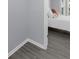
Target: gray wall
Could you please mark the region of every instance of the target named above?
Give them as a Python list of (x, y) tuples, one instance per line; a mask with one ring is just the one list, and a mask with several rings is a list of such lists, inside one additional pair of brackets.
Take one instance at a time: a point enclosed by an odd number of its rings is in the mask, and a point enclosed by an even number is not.
[(44, 42), (43, 38), (44, 40), (44, 4), (43, 0), (29, 0), (29, 38), (32, 39), (37, 42), (41, 44), (45, 43)]
[(9, 0), (9, 1), (8, 5), (9, 4), (8, 8), (9, 6), (8, 11), (8, 17), (9, 15), (8, 20), (8, 32), (9, 30), (8, 34), (9, 38), (8, 36), (8, 43), (9, 51), (8, 49), (9, 52), (17, 46), (28, 37), (28, 0)]
[(44, 4), (43, 0), (9, 0), (9, 10), (8, 8), (9, 12), (8, 14), (9, 18), (8, 24), (9, 28), (8, 26), (9, 34), (8, 32), (9, 38), (8, 36), (9, 39), (8, 41), (9, 45), (8, 43), (9, 48), (9, 52), (17, 46), (27, 38), (29, 38), (41, 44), (44, 44)]
[(50, 8), (52, 9), (56, 9), (60, 14), (60, 0), (50, 0)]

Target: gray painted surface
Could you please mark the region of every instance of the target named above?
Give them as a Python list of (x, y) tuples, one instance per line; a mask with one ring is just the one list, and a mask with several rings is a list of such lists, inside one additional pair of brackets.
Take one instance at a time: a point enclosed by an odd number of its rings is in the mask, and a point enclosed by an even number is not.
[(8, 52), (9, 50), (9, 52), (16, 47), (27, 38), (33, 39), (35, 41), (41, 44), (44, 44), (44, 4), (43, 0), (9, 0), (9, 7), (8, 11), (9, 9), (8, 14), (9, 18), (8, 23), (8, 29), (9, 33), (7, 34), (9, 35), (8, 39), (9, 37), (8, 41), (9, 45), (8, 43), (9, 48)]
[(9, 48), (8, 52), (9, 50), (9, 52), (17, 46), (28, 37), (28, 10), (27, 6), (28, 8), (27, 1), (29, 0), (9, 0), (9, 4), (8, 8), (9, 6), (8, 11), (8, 17), (9, 15), (8, 24), (8, 28), (9, 34), (8, 32), (9, 38), (8, 36), (8, 41), (9, 45), (8, 43)]
[(50, 0), (50, 8), (52, 9), (56, 9), (59, 13), (60, 11), (60, 5), (61, 7), (60, 3), (61, 5), (60, 0)]
[(43, 41), (44, 37), (44, 4), (43, 0), (29, 0), (29, 12), (28, 10), (29, 14), (29, 38), (32, 39), (37, 42), (41, 44), (44, 44), (44, 39)]
[(70, 59), (70, 39), (69, 35), (59, 32), (50, 31), (49, 29), (48, 38), (48, 49), (47, 50), (43, 50), (36, 46), (32, 44), (28, 43), (26, 44), (20, 49), (9, 58), (10, 59)]

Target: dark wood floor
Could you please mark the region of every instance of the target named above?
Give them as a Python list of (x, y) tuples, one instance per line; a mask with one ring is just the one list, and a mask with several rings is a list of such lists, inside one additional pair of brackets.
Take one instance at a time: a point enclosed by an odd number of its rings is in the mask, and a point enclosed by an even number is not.
[(46, 50), (44, 50), (30, 43), (25, 44), (24, 46), (11, 56), (9, 59), (70, 59), (70, 36), (67, 34), (62, 33), (49, 30), (48, 35), (48, 49)]

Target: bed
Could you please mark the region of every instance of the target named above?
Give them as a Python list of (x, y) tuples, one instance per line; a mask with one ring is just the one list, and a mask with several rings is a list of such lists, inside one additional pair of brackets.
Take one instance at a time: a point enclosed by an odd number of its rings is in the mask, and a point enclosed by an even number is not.
[(49, 17), (48, 22), (48, 26), (52, 28), (55, 28), (68, 31), (70, 32), (70, 16), (66, 16), (60, 15), (62, 16), (53, 17)]

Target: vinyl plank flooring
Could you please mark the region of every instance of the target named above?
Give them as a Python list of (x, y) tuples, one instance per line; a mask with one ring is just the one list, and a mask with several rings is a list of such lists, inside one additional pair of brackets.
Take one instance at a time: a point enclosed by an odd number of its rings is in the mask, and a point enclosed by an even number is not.
[(11, 59), (70, 59), (70, 36), (66, 34), (57, 32), (50, 30), (49, 29), (48, 36), (48, 46), (47, 50), (44, 50), (30, 43), (25, 44), (25, 45), (16, 52), (10, 57), (8, 58)]

